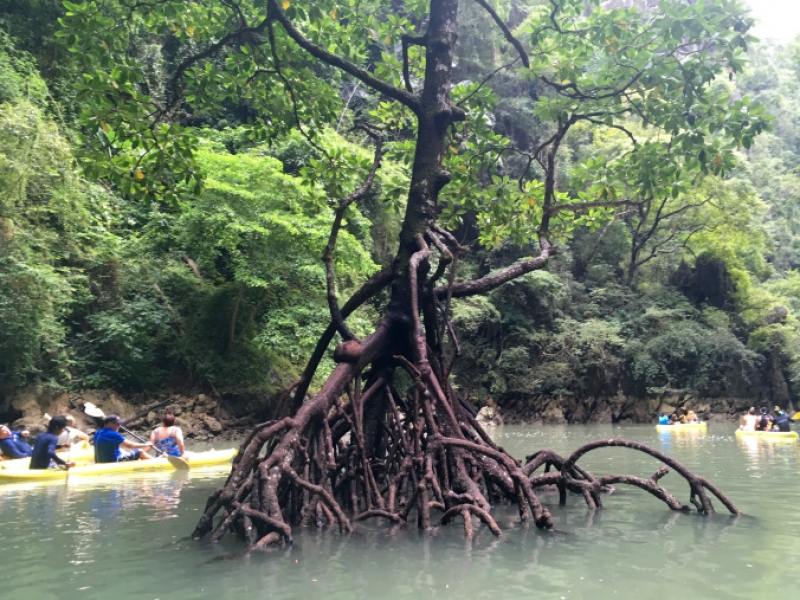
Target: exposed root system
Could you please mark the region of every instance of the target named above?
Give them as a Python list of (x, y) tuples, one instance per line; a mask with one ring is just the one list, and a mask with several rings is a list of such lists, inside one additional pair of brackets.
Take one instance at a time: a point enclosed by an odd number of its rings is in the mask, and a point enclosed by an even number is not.
[[(410, 307), (391, 307), (373, 335), (360, 342), (350, 332), (335, 352), (339, 364), (316, 396), (301, 404), (293, 416), (258, 425), (242, 445), (225, 485), (213, 494), (193, 534), (197, 539), (209, 534), (214, 542), (233, 530), (245, 538), (251, 549), (262, 549), (271, 544), (292, 542), (293, 526), (337, 527), (344, 532), (352, 531), (354, 523), (375, 517), (399, 525), (415, 519), (418, 527), (426, 529), (460, 519), (467, 539), (473, 536), (476, 519), (500, 538), (504, 534), (492, 515), (492, 505), (514, 503), (522, 521), (533, 521), (541, 530), (553, 527), (553, 519), (537, 497), (537, 490), (554, 485), (563, 505), (569, 493), (581, 494), (590, 510), (602, 508), (601, 493), (614, 485), (628, 484), (650, 493), (676, 512), (692, 510), (659, 484), (671, 468), (689, 483), (690, 503), (703, 515), (715, 513), (709, 493), (720, 501), (731, 514), (739, 515), (737, 507), (706, 479), (694, 474), (672, 458), (638, 442), (610, 439), (587, 443), (565, 458), (549, 450), (538, 451), (523, 464), (495, 444), (450, 387), (440, 338), (452, 328), (438, 325), (442, 317), (447, 326), (448, 306), (441, 306), (432, 279), (420, 285), (417, 274), (425, 274), (430, 253), (428, 240), (442, 247), (440, 260), (447, 259), (445, 238), (432, 233), (418, 238), (419, 250), (411, 257), (408, 278)], [(588, 452), (607, 447), (622, 447), (647, 454), (664, 464), (649, 478), (627, 475), (594, 476), (577, 463)]]

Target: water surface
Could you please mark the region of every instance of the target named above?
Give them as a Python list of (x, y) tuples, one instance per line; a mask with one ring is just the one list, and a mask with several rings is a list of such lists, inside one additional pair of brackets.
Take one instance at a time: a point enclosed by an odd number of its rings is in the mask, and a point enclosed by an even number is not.
[[(235, 538), (213, 545), (187, 539), (209, 495), (224, 479), (224, 472), (163, 473), (101, 478), (87, 483), (0, 485), (0, 536), (3, 552), (0, 586), (3, 599), (126, 598), (156, 599), (272, 597), (277, 598), (376, 598), (607, 599), (790, 598), (798, 587), (789, 569), (800, 559), (800, 512), (796, 507), (800, 492), (798, 469), (800, 446), (797, 442), (736, 441), (731, 426), (711, 425), (707, 433), (658, 434), (653, 426), (571, 426), (565, 427), (504, 427), (494, 430), (494, 438), (511, 453), (521, 457), (545, 446), (564, 454), (595, 438), (624, 437), (641, 441), (667, 453), (720, 486), (747, 515), (737, 520), (722, 512), (713, 518), (674, 513), (640, 490), (624, 488), (605, 498), (605, 510), (590, 514), (580, 498), (572, 497), (566, 507), (558, 507), (556, 494), (541, 498), (554, 515), (555, 531), (543, 532), (519, 523), (514, 509), (495, 513), (508, 538), (499, 542), (483, 527), (478, 527), (473, 543), (467, 544), (459, 523), (426, 533), (409, 524), (394, 534), (380, 522), (358, 524), (352, 535), (298, 529), (293, 547), (244, 557)], [(658, 468), (655, 460), (625, 449), (607, 449), (588, 454), (580, 463), (598, 474), (623, 472), (649, 477)], [(682, 501), (688, 502), (688, 486), (673, 473), (660, 481)]]

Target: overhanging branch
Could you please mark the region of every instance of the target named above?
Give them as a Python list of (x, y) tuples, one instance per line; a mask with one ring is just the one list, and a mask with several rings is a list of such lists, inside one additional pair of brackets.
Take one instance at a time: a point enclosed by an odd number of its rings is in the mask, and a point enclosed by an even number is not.
[(517, 51), (525, 67), (530, 69), (530, 64), (528, 55), (521, 43), (511, 32), (508, 27), (493, 8), (484, 0), (476, 0), (474, 1), (487, 11), (502, 32), (505, 38)]
[(327, 64), (343, 71), (358, 79), (371, 88), (399, 102), (418, 114), (420, 106), (418, 98), (413, 94), (405, 90), (396, 87), (374, 76), (370, 73), (347, 60), (326, 50), (310, 41), (293, 25), (277, 2), (277, 0), (268, 0), (268, 18), (275, 20), (280, 24), (292, 40), (314, 57)]
[(450, 286), (439, 286), (433, 291), (440, 299), (448, 297), (448, 289), (452, 298), (462, 298), (486, 293), (509, 281), (517, 278), (529, 272), (543, 268), (547, 264), (552, 252), (552, 245), (541, 235), (539, 241), (541, 249), (539, 256), (526, 260), (520, 261), (508, 267), (480, 279), (463, 282)]

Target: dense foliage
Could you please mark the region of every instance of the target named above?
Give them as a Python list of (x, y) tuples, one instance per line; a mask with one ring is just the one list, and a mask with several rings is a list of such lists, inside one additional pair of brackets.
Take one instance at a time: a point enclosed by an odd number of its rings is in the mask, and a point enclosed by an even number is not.
[[(366, 115), (385, 126), (387, 149), (377, 184), (364, 201), (348, 209), (335, 256), (337, 285), (343, 298), (394, 254), (413, 147), (408, 109), (364, 94), (357, 81), (292, 53), (285, 32), (262, 28), (204, 61), (186, 65), (185, 56), (218, 39), (231, 16), (202, 2), (163, 2), (163, 8), (101, 39), (107, 52), (98, 54), (95, 32), (120, 21), (90, 2), (54, 7), (22, 2), (0, 9), (0, 294), (0, 386), (6, 389), (35, 382), (71, 387), (153, 388), (169, 382), (239, 393), (273, 394), (295, 380), (328, 320), (323, 255), (337, 200), (357, 189), (372, 160), (368, 137), (351, 126)], [(670, 19), (637, 20), (634, 7), (585, 12), (583, 2), (563, 2), (555, 24), (547, 1), (491, 3), (518, 37), (539, 51), (525, 68), (476, 3), (462, 7), (462, 35), (454, 96), (469, 116), (453, 126), (445, 165), (454, 178), (442, 193), (442, 218), (477, 255), (459, 266), (458, 277), (482, 276), (529, 254), (547, 201), (563, 207), (553, 219), (558, 251), (547, 271), (533, 273), (483, 296), (454, 302), (462, 355), (454, 372), (465, 396), (517, 410), (542, 398), (628, 395), (639, 397), (674, 391), (702, 396), (751, 395), (786, 404), (800, 395), (800, 214), (798, 210), (800, 146), (800, 42), (785, 48), (753, 43), (733, 2), (708, 2), (709, 10), (678, 2)], [(425, 63), (412, 45), (410, 73), (403, 75), (400, 38), (420, 31), (420, 6), (398, 14), (377, 3), (287, 2), (285, 14), (306, 24), (311, 39), (357, 63), (372, 61), (376, 76), (416, 86)], [(356, 331), (367, 332), (381, 307), (365, 307), (347, 322)], [(659, 48), (702, 37), (710, 46), (660, 55)], [(286, 52), (279, 58), (260, 55), (263, 38), (277, 35)], [(655, 35), (652, 43), (624, 54), (644, 36), (641, 27)], [(558, 35), (578, 22), (590, 35)], [(256, 14), (263, 3), (241, 3)], [(647, 75), (627, 81), (637, 68)]]

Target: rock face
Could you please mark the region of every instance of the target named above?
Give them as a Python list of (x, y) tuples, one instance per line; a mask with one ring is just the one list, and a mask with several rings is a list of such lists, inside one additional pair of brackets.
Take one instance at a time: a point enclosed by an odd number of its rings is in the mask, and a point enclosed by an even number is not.
[(51, 415), (68, 414), (74, 416), (78, 428), (90, 434), (103, 425), (101, 419), (91, 417), (84, 412), (84, 406), (88, 401), (107, 414), (118, 414), (124, 420), (130, 418), (167, 399), (172, 400), (168, 404), (150, 411), (125, 427), (146, 438), (152, 429), (159, 425), (164, 414), (170, 412), (176, 416), (176, 424), (182, 428), (185, 437), (189, 440), (206, 440), (220, 435), (234, 437), (241, 435), (241, 429), (252, 424), (251, 417), (235, 418), (214, 398), (206, 394), (188, 395), (171, 394), (143, 395), (125, 398), (109, 390), (86, 390), (78, 392), (68, 392), (37, 387), (20, 390), (0, 403), (0, 423), (9, 423), (12, 429), (28, 429), (34, 437), (46, 429), (45, 412)]
[[(6, 399), (4, 405), (0, 405), (0, 413), (3, 417), (1, 422), (7, 422), (11, 428), (15, 430), (28, 429), (34, 436), (46, 430), (45, 412), (51, 415), (62, 414), (71, 414), (76, 420), (76, 425), (82, 429), (90, 428), (94, 430), (94, 419), (87, 416), (66, 392), (40, 387), (33, 387), (20, 390), (10, 397)], [(125, 406), (123, 402), (118, 402), (114, 405), (121, 409)]]
[(492, 427), (502, 425), (504, 421), (499, 412), (494, 407), (488, 406), (483, 406), (476, 416), (476, 421), (484, 427)]
[[(205, 441), (219, 436), (233, 438), (241, 437), (247, 428), (262, 420), (262, 414), (235, 416), (232, 410), (219, 404), (216, 398), (205, 394), (185, 395), (163, 393), (126, 399), (110, 390), (90, 390), (71, 393), (36, 387), (20, 390), (0, 404), (0, 423), (7, 423), (14, 429), (28, 429), (33, 436), (45, 430), (46, 424), (43, 415), (69, 414), (74, 416), (80, 429), (90, 434), (102, 425), (101, 421), (85, 414), (83, 409), (86, 402), (92, 402), (106, 414), (115, 413), (126, 419), (144, 411), (161, 401), (171, 399), (167, 405), (148, 412), (127, 427), (146, 438), (152, 429), (159, 425), (164, 414), (170, 412), (176, 416), (176, 424), (181, 427), (187, 440)], [(620, 394), (616, 396), (577, 399), (572, 397), (543, 398), (507, 407), (483, 406), (475, 419), (487, 428), (507, 423), (556, 424), (581, 423), (654, 423), (661, 412), (669, 413), (693, 409), (702, 420), (736, 423), (751, 405), (758, 408), (759, 402), (744, 398), (698, 399), (689, 394), (665, 394), (659, 397), (641, 399)]]
[(164, 414), (171, 413), (176, 416), (176, 423), (182, 430), (186, 439), (205, 440), (224, 433), (228, 427), (242, 425), (237, 420), (231, 419), (228, 412), (221, 409), (218, 405), (217, 400), (205, 394), (199, 394), (192, 396), (174, 395), (170, 403), (154, 411), (149, 412), (145, 418), (132, 425), (137, 428), (153, 429), (159, 425)]
[(619, 424), (634, 423), (655, 423), (659, 414), (694, 410), (702, 420), (721, 422), (737, 422), (740, 418), (756, 401), (744, 398), (728, 398), (698, 399), (689, 394), (663, 395), (657, 398), (639, 398), (621, 395), (610, 397), (576, 399), (571, 397), (549, 398), (528, 403), (522, 407), (500, 408), (506, 423), (560, 424), (573, 423)]

